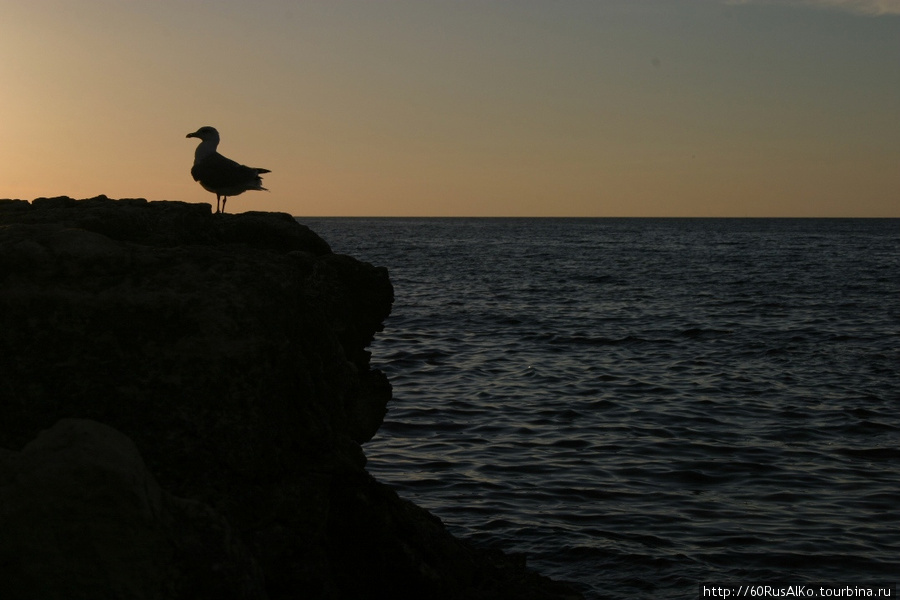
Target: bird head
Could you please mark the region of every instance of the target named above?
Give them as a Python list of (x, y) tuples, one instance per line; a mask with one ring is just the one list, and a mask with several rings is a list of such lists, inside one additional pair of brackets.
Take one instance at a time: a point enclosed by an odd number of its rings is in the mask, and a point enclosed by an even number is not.
[(213, 141), (217, 142), (220, 140), (218, 131), (213, 127), (209, 126), (205, 126), (192, 133), (187, 134), (185, 138), (198, 138), (202, 141)]

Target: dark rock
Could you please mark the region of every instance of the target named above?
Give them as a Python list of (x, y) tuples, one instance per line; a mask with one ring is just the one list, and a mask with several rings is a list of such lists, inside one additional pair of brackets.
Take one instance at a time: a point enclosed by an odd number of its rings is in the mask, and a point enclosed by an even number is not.
[[(3, 598), (51, 597), (64, 580), (78, 581), (83, 598), (295, 598), (551, 598), (576, 597), (567, 588), (527, 571), (518, 558), (479, 550), (449, 535), (437, 518), (401, 499), (366, 473), (361, 445), (376, 434), (392, 392), (385, 375), (370, 368), (367, 347), (389, 313), (394, 294), (386, 270), (331, 253), (327, 243), (288, 215), (269, 213), (212, 215), (211, 206), (100, 197), (78, 201), (66, 197), (0, 203), (0, 448), (24, 450), (0, 452), (0, 581), (18, 581), (21, 590)], [(46, 533), (30, 541), (26, 515), (36, 520), (34, 531), (49, 531), (38, 520), (60, 522), (54, 540)], [(101, 534), (120, 526), (137, 536), (133, 552), (122, 548), (123, 536)], [(25, 562), (53, 566), (27, 572), (32, 579), (14, 579)], [(26, 594), (24, 587), (45, 579), (47, 594)], [(37, 480), (30, 502), (20, 485)], [(109, 571), (122, 567), (123, 580), (110, 579)], [(53, 485), (45, 473), (59, 471), (60, 479)]]
[(0, 501), (3, 533), (0, 537), (0, 566), (4, 598), (78, 599), (125, 598), (143, 599), (212, 597), (266, 599), (262, 572), (221, 515), (198, 502), (175, 498), (164, 492), (146, 469), (134, 444), (120, 432), (91, 420), (65, 419), (41, 433), (20, 452), (0, 453)]
[(206, 245), (213, 244), (243, 244), (285, 252), (293, 250), (304, 251), (319, 255), (332, 253), (328, 244), (305, 226), (298, 223), (288, 214), (253, 212), (239, 215), (223, 214), (212, 218), (211, 205), (168, 201), (149, 202), (142, 198), (113, 200), (103, 196), (79, 201), (68, 197), (39, 198), (29, 203), (22, 201), (0, 200), (0, 224), (7, 218), (25, 224), (52, 224), (99, 233), (113, 240), (134, 242), (152, 246)]

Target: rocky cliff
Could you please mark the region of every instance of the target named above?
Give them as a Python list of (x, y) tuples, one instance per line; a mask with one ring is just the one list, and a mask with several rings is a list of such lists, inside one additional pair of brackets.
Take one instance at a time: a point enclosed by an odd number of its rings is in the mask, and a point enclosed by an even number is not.
[(392, 393), (384, 374), (370, 368), (368, 346), (390, 312), (393, 294), (387, 271), (332, 252), (326, 242), (288, 215), (274, 213), (212, 214), (210, 205), (99, 198), (79, 201), (64, 197), (0, 203), (0, 573), (5, 598), (353, 599), (358, 598), (577, 598), (567, 587), (527, 571), (521, 558), (478, 549), (449, 535), (439, 520), (374, 480), (366, 471), (362, 445), (377, 433)]

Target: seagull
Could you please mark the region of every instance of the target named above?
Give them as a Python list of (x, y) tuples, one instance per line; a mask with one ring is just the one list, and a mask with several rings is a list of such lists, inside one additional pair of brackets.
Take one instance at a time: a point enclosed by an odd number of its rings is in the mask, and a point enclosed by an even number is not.
[(258, 190), (267, 191), (262, 185), (261, 174), (269, 173), (269, 169), (247, 167), (225, 157), (216, 151), (221, 137), (215, 127), (205, 126), (192, 133), (187, 134), (186, 138), (199, 138), (202, 142), (196, 147), (194, 162), (191, 172), (193, 179), (199, 182), (204, 189), (217, 195), (217, 213), (224, 212), (228, 196), (238, 195), (248, 190)]

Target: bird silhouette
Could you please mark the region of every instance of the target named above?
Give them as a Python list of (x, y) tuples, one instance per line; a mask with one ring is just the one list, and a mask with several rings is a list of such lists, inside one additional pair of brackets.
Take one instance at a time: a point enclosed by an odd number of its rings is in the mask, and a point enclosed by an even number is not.
[(192, 133), (187, 134), (187, 138), (199, 138), (202, 142), (196, 147), (194, 162), (191, 172), (192, 177), (206, 190), (217, 195), (217, 213), (224, 213), (227, 197), (237, 195), (249, 190), (267, 191), (262, 185), (261, 174), (269, 173), (269, 169), (247, 167), (223, 156), (216, 151), (221, 138), (215, 127), (205, 126)]

